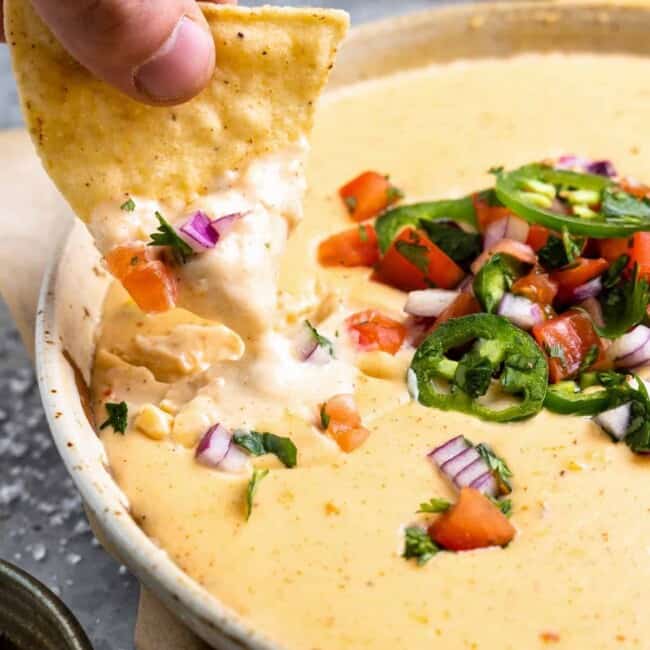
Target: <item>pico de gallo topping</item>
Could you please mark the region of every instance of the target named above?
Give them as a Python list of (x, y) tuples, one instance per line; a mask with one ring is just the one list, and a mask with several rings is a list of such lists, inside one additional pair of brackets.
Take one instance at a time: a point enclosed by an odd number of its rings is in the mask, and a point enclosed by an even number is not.
[[(624, 440), (633, 452), (648, 453), (650, 428), (641, 422), (642, 414), (650, 411), (647, 393), (633, 377), (634, 370), (650, 361), (650, 189), (620, 176), (608, 160), (591, 161), (575, 156), (529, 164), (510, 171), (493, 167), (494, 186), (458, 198), (407, 204), (396, 193), (387, 202), (385, 187), (374, 192), (383, 197), (370, 205), (357, 190), (348, 208), (353, 219), (368, 220), (363, 233), (355, 228), (331, 237), (320, 245), (319, 258), (324, 266), (365, 266), (373, 269), (370, 278), (408, 293), (405, 304), (407, 332), (403, 338), (390, 328), (358, 336), (389, 352), (411, 345), (416, 348), (406, 379), (410, 394), (424, 406), (459, 411), (490, 421), (506, 422), (534, 416), (544, 407), (559, 414), (595, 416), (596, 423), (615, 440)], [(366, 173), (342, 188), (341, 197), (349, 196)]]

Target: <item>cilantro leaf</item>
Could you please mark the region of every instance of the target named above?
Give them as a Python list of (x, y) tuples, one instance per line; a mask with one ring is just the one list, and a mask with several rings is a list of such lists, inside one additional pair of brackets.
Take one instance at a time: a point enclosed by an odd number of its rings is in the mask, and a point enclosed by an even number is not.
[(428, 250), (426, 247), (419, 244), (402, 241), (396, 241), (395, 245), (397, 252), (419, 269), (423, 274), (428, 275), (430, 260), (429, 262)]
[(629, 255), (623, 254), (616, 259), (601, 277), (604, 290), (605, 289), (609, 289), (615, 286), (620, 281), (622, 273), (629, 263)]
[(485, 443), (481, 443), (475, 447), (476, 450), (486, 463), (496, 478), (499, 488), (500, 494), (509, 494), (512, 490), (509, 479), (514, 475), (505, 461), (500, 457)]
[(244, 449), (254, 456), (261, 456), (267, 454), (273, 454), (288, 468), (296, 467), (297, 461), (297, 448), (290, 438), (278, 436), (271, 433), (252, 431), (236, 431), (233, 436), (233, 440), (235, 444)]
[(129, 197), (120, 207), (121, 210), (129, 212), (133, 212), (136, 208), (136, 204), (135, 203), (131, 197)]
[(623, 221), (626, 223), (650, 224), (650, 206), (647, 201), (633, 196), (616, 188), (606, 188), (603, 192), (601, 206), (601, 213), (610, 221)]
[(367, 226), (360, 224), (358, 229), (359, 233), (359, 240), (363, 243), (367, 242), (368, 241), (368, 237)]
[(246, 495), (246, 520), (250, 519), (252, 513), (254, 502), (254, 498), (259, 488), (261, 482), (269, 473), (269, 469), (264, 469), (254, 468), (252, 476), (247, 486)]
[(323, 348), (328, 351), (331, 357), (334, 357), (334, 350), (332, 342), (327, 338), (321, 335), (315, 327), (311, 324), (309, 320), (305, 320), (305, 324), (310, 332), (317, 345)]
[(599, 347), (594, 344), (589, 349), (585, 355), (579, 367), (578, 372), (581, 373), (588, 369), (597, 359), (599, 355)]
[(566, 355), (564, 349), (560, 344), (553, 344), (546, 347), (546, 351), (549, 357), (558, 360), (562, 367), (566, 369), (566, 362), (567, 364)]
[(494, 368), (489, 358), (480, 354), (475, 350), (471, 350), (463, 356), (456, 369), (454, 379), (454, 384), (472, 398), (476, 398), (480, 396), (485, 395), (490, 385)]
[(105, 403), (105, 407), (109, 418), (99, 426), (100, 430), (110, 426), (117, 433), (125, 434), (128, 423), (128, 407), (125, 401), (118, 403)]
[(435, 221), (421, 220), (420, 225), (427, 233), (432, 242), (435, 244), (453, 260), (459, 264), (466, 263), (476, 258), (481, 250), (481, 238), (479, 234), (466, 232), (460, 228), (447, 224)]
[(448, 510), (451, 506), (451, 504), (448, 500), (434, 497), (427, 502), (420, 503), (420, 507), (417, 513), (427, 513), (436, 514), (444, 512)]
[(151, 241), (147, 244), (150, 246), (169, 246), (176, 261), (182, 264), (186, 263), (193, 254), (193, 250), (176, 232), (172, 225), (167, 222), (158, 211), (155, 215), (159, 222), (159, 226), (158, 231), (151, 234)]
[(599, 334), (607, 338), (617, 338), (642, 321), (645, 317), (650, 295), (650, 288), (646, 279), (638, 277), (638, 266), (635, 265), (634, 271), (630, 279), (619, 284), (602, 293), (599, 298), (602, 309), (605, 326), (596, 328)]
[(321, 406), (320, 412), (320, 416), (322, 428), (326, 431), (328, 427), (331, 419), (329, 415), (326, 410), (326, 403)]
[(387, 188), (387, 200), (389, 204), (393, 203), (399, 200), (404, 197), (403, 191), (397, 187), (392, 185)]
[(510, 517), (512, 513), (512, 499), (499, 499), (492, 497), (488, 497), (493, 504), (507, 517)]
[(402, 556), (407, 559), (416, 558), (419, 566), (424, 565), (439, 552), (439, 548), (430, 538), (426, 530), (418, 526), (412, 526), (405, 529), (405, 544)]

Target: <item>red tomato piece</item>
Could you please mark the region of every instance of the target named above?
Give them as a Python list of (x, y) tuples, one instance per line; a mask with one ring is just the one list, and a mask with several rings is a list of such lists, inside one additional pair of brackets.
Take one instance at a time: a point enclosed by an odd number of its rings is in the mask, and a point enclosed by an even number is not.
[(388, 177), (373, 171), (366, 171), (339, 189), (339, 193), (345, 204), (352, 219), (356, 221), (364, 221), (377, 215), (403, 196), (401, 192), (389, 182)]
[(550, 279), (548, 275), (544, 273), (536, 273), (532, 272), (515, 281), (511, 289), (512, 293), (523, 296), (534, 302), (544, 305), (551, 305), (556, 296), (558, 291), (558, 285)]
[(374, 227), (368, 223), (355, 228), (336, 234), (321, 242), (318, 249), (318, 261), (324, 266), (334, 266), (355, 267), (362, 266), (373, 267), (379, 260), (379, 250), (376, 233)]
[(441, 547), (453, 551), (463, 551), (494, 546), (506, 546), (515, 536), (515, 529), (501, 510), (479, 491), (468, 487), (461, 489), (457, 503), (435, 520), (430, 526), (428, 532), (433, 541)]
[(358, 348), (365, 351), (380, 350), (394, 355), (401, 347), (406, 336), (407, 330), (403, 324), (388, 317), (375, 310), (367, 310), (353, 314), (345, 320), (350, 337)]
[(555, 271), (550, 274), (550, 279), (558, 285), (558, 299), (562, 302), (570, 302), (574, 296), (574, 290), (578, 287), (599, 276), (608, 268), (609, 264), (605, 259), (601, 258), (595, 259), (582, 258), (578, 257), (572, 264)]
[(638, 232), (634, 234), (631, 252), (631, 265), (637, 264), (638, 268), (639, 276), (650, 280), (650, 232)]
[(162, 261), (150, 259), (150, 252), (144, 244), (132, 243), (114, 247), (105, 257), (107, 265), (112, 274), (120, 280), (122, 284), (142, 311), (150, 313), (166, 311), (175, 307), (177, 295), (177, 285), (176, 280), (171, 271)]
[(479, 231), (483, 233), (491, 223), (512, 215), (512, 212), (507, 208), (503, 206), (491, 206), (488, 201), (479, 194), (473, 194), (472, 199), (476, 214)]
[(593, 240), (599, 256), (605, 259), (610, 263), (614, 262), (622, 255), (626, 254), (630, 255), (631, 253), (632, 241), (627, 238), (611, 238), (609, 239), (599, 239)]
[(435, 330), (441, 324), (449, 320), (480, 312), (481, 308), (479, 303), (473, 295), (469, 293), (463, 292), (440, 314), (431, 328), (429, 333)]
[(359, 447), (369, 437), (369, 432), (362, 424), (361, 417), (352, 395), (342, 394), (330, 398), (321, 408), (321, 421), (327, 434), (333, 438), (342, 450), (348, 453)]
[(635, 182), (629, 179), (622, 179), (618, 181), (618, 183), (622, 190), (638, 198), (650, 198), (650, 188), (646, 185)]
[[(549, 373), (551, 384), (573, 376), (580, 370), (597, 369), (605, 369), (609, 364), (603, 342), (594, 329), (591, 318), (585, 312), (577, 310), (569, 310), (563, 314), (533, 327), (532, 333), (537, 342), (549, 357)], [(594, 346), (597, 351), (595, 360), (586, 368), (581, 368), (588, 354), (592, 354)]]
[(546, 245), (547, 242), (550, 235), (553, 234), (551, 230), (543, 226), (536, 224), (531, 224), (529, 230), (526, 242), (535, 252), (537, 252)]
[(399, 289), (406, 291), (436, 287), (446, 289), (451, 289), (458, 285), (464, 276), (463, 270), (421, 231), (410, 228), (402, 230), (379, 263), (377, 277), (383, 282)]

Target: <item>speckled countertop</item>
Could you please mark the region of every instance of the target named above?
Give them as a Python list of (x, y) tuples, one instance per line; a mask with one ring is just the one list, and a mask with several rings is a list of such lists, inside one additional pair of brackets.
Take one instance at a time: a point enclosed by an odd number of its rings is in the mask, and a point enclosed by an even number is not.
[[(64, 468), (52, 443), (42, 408), (33, 370), (5, 306), (0, 299), (0, 556), (26, 569), (59, 594), (80, 620), (97, 650), (133, 650), (133, 631), (138, 597), (138, 586), (134, 578), (99, 547), (88, 526), (76, 491)], [(289, 4), (328, 5), (349, 10), (355, 23), (432, 6), (437, 0), (323, 0), (285, 3)], [(0, 128), (19, 126), (21, 121), (6, 49), (0, 46)], [(265, 4), (261, 2), (249, 2), (245, 4)]]

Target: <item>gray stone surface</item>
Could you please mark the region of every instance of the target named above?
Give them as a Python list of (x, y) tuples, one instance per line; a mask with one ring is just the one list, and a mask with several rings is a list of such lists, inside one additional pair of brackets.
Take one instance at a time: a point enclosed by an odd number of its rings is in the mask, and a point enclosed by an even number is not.
[[(40, 401), (33, 371), (5, 307), (0, 300), (0, 556), (24, 568), (55, 590), (79, 618), (97, 650), (131, 650), (137, 599), (137, 582), (98, 546), (87, 525), (78, 496), (52, 444)], [(355, 23), (435, 5), (435, 0), (321, 0), (287, 4), (329, 5), (349, 10)], [(7, 53), (5, 47), (0, 47), (0, 128), (19, 126), (21, 121)]]

